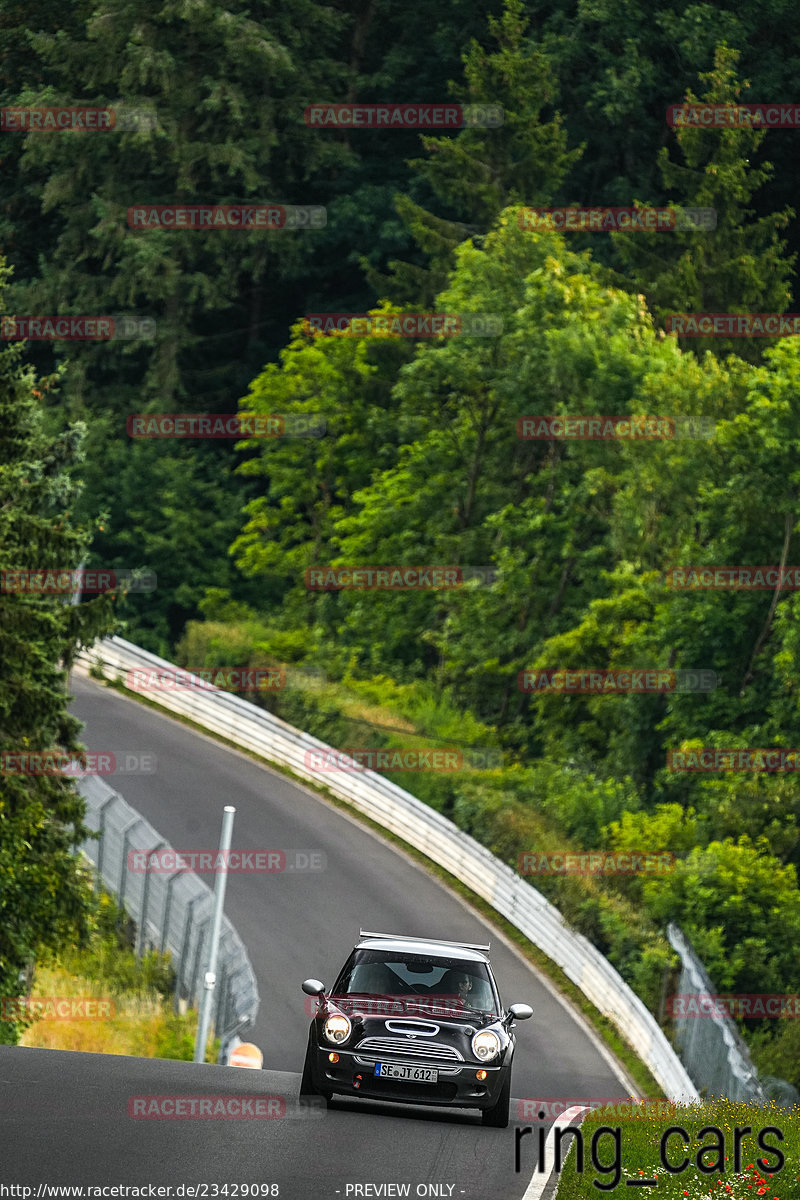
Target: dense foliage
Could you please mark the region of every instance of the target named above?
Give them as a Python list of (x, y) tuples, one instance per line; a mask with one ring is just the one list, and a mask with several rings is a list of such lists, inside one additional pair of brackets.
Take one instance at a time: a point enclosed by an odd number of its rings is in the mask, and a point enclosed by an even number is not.
[[(676, 591), (665, 574), (671, 566), (797, 563), (800, 352), (792, 339), (678, 339), (663, 332), (671, 311), (787, 311), (796, 295), (793, 134), (790, 130), (669, 129), (666, 108), (687, 98), (712, 103), (785, 101), (792, 93), (800, 10), (781, 0), (712, 4), (453, 2), (431, 13), (381, 0), (292, 4), (100, 0), (64, 11), (46, 0), (1, 15), (2, 104), (124, 104), (154, 111), (153, 126), (96, 137), (3, 135), (0, 238), (14, 275), (6, 307), (18, 313), (136, 313), (156, 320), (155, 338), (129, 342), (29, 344), (26, 354), (59, 391), (42, 389), (40, 411), (55, 437), (81, 419), (88, 428), (74, 513), (95, 525), (92, 562), (155, 570), (159, 590), (128, 602), (125, 630), (138, 643), (195, 665), (287, 661), (313, 667), (431, 736), (502, 747), (507, 765), (496, 772), (403, 782), (511, 862), (531, 847), (673, 851), (678, 869), (665, 877), (537, 881), (656, 1009), (673, 957), (663, 935), (668, 920), (683, 926), (722, 992), (798, 991), (800, 793), (792, 773), (671, 772), (667, 752), (702, 747), (793, 747), (798, 713), (798, 596), (791, 590)], [(502, 104), (505, 125), (438, 135), (307, 128), (302, 111), (316, 100), (444, 100)], [(269, 201), (327, 206), (324, 231), (237, 233), (129, 229), (125, 215), (132, 204)], [(226, 412), (322, 414), (328, 436), (270, 441), (131, 441), (124, 422), (132, 412)], [(640, 203), (716, 209), (713, 232), (560, 233), (520, 228), (520, 205)], [(409, 339), (309, 335), (303, 312), (428, 310), (498, 314), (500, 336)], [(716, 671), (713, 691), (642, 695), (527, 694), (517, 685), (520, 671), (558, 666)], [(327, 563), (494, 566), (497, 583), (431, 592), (308, 591), (304, 571)], [(516, 421), (527, 414), (676, 417), (686, 436), (662, 441), (522, 440)], [(336, 743), (353, 745), (353, 717), (331, 693), (291, 690), (270, 702), (288, 719)], [(65, 644), (50, 625), (40, 658), (46, 673)], [(765, 1063), (780, 1062), (780, 1038), (763, 1030)], [(10, 464), (25, 458), (11, 438)]]
[[(32, 595), (15, 589), (16, 571), (77, 568), (90, 541), (91, 531), (76, 524), (70, 515), (79, 486), (74, 477), (81, 454), (82, 430), (77, 426), (57, 435), (48, 434), (37, 397), (42, 395), (32, 371), (21, 363), (21, 347), (0, 350), (0, 628), (0, 879), (0, 993), (4, 998), (21, 995), (21, 975), (38, 953), (84, 939), (90, 926), (91, 898), (90, 878), (74, 848), (87, 833), (82, 821), (84, 805), (67, 775), (24, 773), (23, 756), (56, 751), (78, 758), (80, 722), (67, 713), (66, 671), (76, 649), (112, 628), (111, 600), (106, 595), (82, 605), (67, 604), (63, 595)], [(0, 1041), (17, 1040), (17, 1021), (0, 1021)]]

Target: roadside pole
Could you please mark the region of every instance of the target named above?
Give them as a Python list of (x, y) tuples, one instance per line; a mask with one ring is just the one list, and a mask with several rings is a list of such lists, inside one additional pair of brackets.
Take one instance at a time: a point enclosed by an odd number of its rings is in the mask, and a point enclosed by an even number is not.
[(214, 990), (216, 983), (216, 968), (227, 878), (227, 858), (231, 845), (233, 821), (235, 810), (234, 806), (225, 806), (220, 843), (219, 847), (223, 865), (217, 876), (214, 894), (214, 906), (208, 969), (205, 974), (203, 991), (194, 1052), (194, 1063), (201, 1063), (205, 1061), (205, 1050), (210, 1024)]

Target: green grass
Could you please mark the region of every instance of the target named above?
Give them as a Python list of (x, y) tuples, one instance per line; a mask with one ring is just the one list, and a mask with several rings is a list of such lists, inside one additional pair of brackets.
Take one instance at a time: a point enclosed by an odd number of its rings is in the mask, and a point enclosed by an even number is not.
[[(598, 1162), (608, 1167), (616, 1166), (616, 1151), (612, 1133), (598, 1134), (600, 1127), (620, 1129), (619, 1180), (615, 1194), (655, 1197), (659, 1200), (735, 1200), (800, 1200), (800, 1107), (787, 1112), (771, 1103), (765, 1106), (718, 1100), (690, 1106), (676, 1106), (670, 1116), (640, 1116), (625, 1120), (599, 1110), (588, 1115), (580, 1128), (583, 1134), (584, 1172), (577, 1172), (577, 1146), (569, 1135), (563, 1141), (563, 1151), (570, 1147), (559, 1177), (557, 1200), (594, 1200), (604, 1192), (594, 1186), (594, 1180), (606, 1187), (616, 1179), (616, 1172), (598, 1170), (592, 1165), (591, 1144), (594, 1135)], [(690, 1137), (687, 1143), (680, 1134), (672, 1134), (667, 1144), (667, 1158), (675, 1167), (688, 1157), (690, 1165), (680, 1174), (670, 1174), (661, 1162), (660, 1145), (663, 1134), (671, 1126), (681, 1126)], [(765, 1134), (767, 1147), (780, 1147), (786, 1159), (781, 1171), (771, 1175), (758, 1166), (759, 1158), (772, 1167), (778, 1163), (773, 1151), (758, 1146), (757, 1135), (771, 1125), (784, 1134), (782, 1143), (775, 1133)], [(700, 1147), (710, 1147), (700, 1160), (707, 1168), (721, 1164), (724, 1170), (705, 1175), (697, 1166)], [(741, 1137), (741, 1155), (737, 1170), (734, 1130), (749, 1128), (753, 1131)], [(658, 1178), (656, 1187), (627, 1187), (627, 1179)], [(718, 1158), (715, 1134), (701, 1131), (710, 1125), (721, 1131), (723, 1143), (722, 1158)], [(526, 1144), (539, 1136), (535, 1125), (534, 1132), (520, 1142), (524, 1171)], [(545, 1162), (548, 1169), (553, 1166), (552, 1157)]]
[[(173, 1012), (174, 973), (168, 956), (152, 951), (139, 958), (134, 950), (135, 925), (107, 892), (98, 892), (93, 931), (86, 946), (66, 948), (36, 963), (30, 999), (46, 1001), (64, 998), (95, 999), (104, 1001), (101, 1009), (91, 1009), (89, 1017), (57, 1015), (50, 1003), (43, 1014), (20, 1030), (19, 1045), (96, 1053), (192, 1060), (198, 1020), (197, 1011)], [(205, 1062), (216, 1062), (220, 1044), (218, 1037), (208, 1041)]]

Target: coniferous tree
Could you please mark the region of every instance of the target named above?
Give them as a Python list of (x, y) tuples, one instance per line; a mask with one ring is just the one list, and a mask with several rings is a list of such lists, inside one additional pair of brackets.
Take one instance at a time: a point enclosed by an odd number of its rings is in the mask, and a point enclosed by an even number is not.
[[(772, 175), (772, 164), (750, 165), (767, 134), (763, 128), (742, 126), (704, 128), (678, 124), (674, 132), (684, 163), (674, 161), (664, 146), (657, 157), (670, 202), (685, 208), (713, 209), (716, 215), (715, 228), (694, 231), (614, 233), (611, 239), (627, 275), (644, 295), (661, 324), (669, 313), (708, 312), (785, 312), (790, 299), (794, 256), (789, 257), (777, 231), (786, 228), (795, 211), (789, 208), (755, 220), (750, 198)], [(699, 78), (709, 86), (699, 100), (690, 89), (685, 100), (686, 106), (735, 106), (743, 102), (735, 68), (741, 54), (722, 43), (716, 50), (713, 69)], [(751, 361), (758, 359), (770, 339), (683, 338), (682, 345), (723, 355), (733, 352)]]
[(435, 215), (404, 193), (396, 197), (396, 208), (429, 265), (393, 261), (389, 278), (372, 271), (367, 273), (374, 285), (398, 303), (411, 302), (430, 304), (455, 266), (454, 248), (468, 237), (485, 234), (504, 208), (515, 203), (547, 205), (583, 153), (583, 146), (568, 150), (569, 136), (560, 112), (547, 115), (558, 99), (559, 83), (550, 57), (531, 35), (522, 0), (506, 0), (501, 17), (488, 17), (488, 28), (494, 47), (489, 51), (473, 38), (463, 58), (465, 85), (452, 88), (462, 105), (502, 109), (502, 125), (468, 126), (456, 136), (421, 138), (429, 157), (412, 159), (409, 165), (420, 179), (425, 179), (450, 216)]
[[(88, 929), (91, 893), (88, 874), (74, 848), (84, 839), (84, 803), (68, 775), (22, 773), (18, 757), (52, 751), (78, 756), (80, 723), (67, 712), (66, 672), (77, 648), (110, 631), (115, 624), (109, 595), (74, 606), (61, 594), (31, 594), (13, 572), (76, 569), (85, 557), (91, 531), (76, 525), (71, 517), (77, 489), (73, 474), (80, 459), (83, 430), (76, 426), (54, 437), (45, 428), (46, 417), (40, 405), (41, 387), (30, 369), (22, 366), (20, 346), (0, 350), (0, 625), (0, 757), (0, 994), (8, 998), (20, 995), (20, 973), (38, 952), (82, 937)], [(0, 1042), (16, 1042), (20, 1023), (0, 1020)], [(5, 282), (8, 268), (0, 267), (0, 284)]]

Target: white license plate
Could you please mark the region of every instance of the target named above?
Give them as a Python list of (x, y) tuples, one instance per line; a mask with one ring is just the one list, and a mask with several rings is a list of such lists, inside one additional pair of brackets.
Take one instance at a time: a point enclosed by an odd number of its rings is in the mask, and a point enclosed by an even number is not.
[(433, 1083), (438, 1082), (438, 1070), (414, 1066), (388, 1063), (376, 1063), (374, 1072), (376, 1076), (407, 1080), (418, 1082)]

